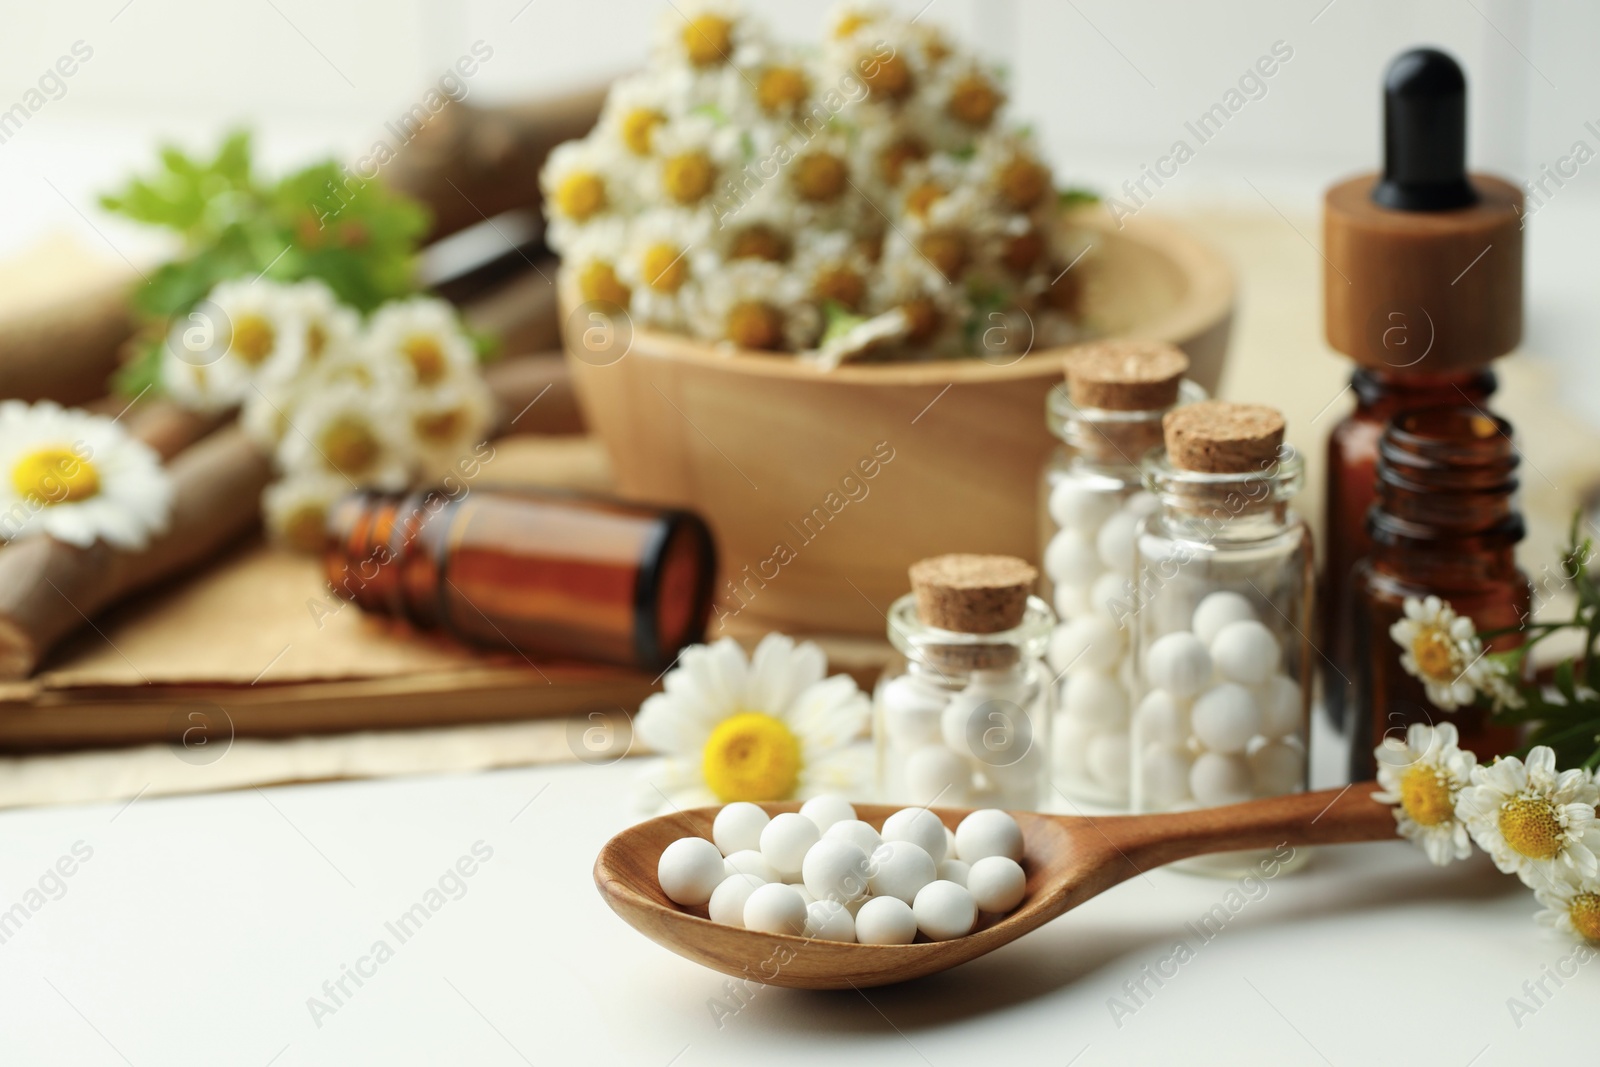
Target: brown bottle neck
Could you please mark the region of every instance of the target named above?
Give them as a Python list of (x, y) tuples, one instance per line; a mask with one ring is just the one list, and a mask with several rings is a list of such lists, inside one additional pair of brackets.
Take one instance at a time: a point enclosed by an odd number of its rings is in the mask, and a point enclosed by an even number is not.
[(1357, 399), (1357, 414), (1387, 419), (1402, 411), (1436, 406), (1483, 405), (1494, 393), (1499, 385), (1493, 370), (1486, 369), (1440, 374), (1412, 374), (1358, 367), (1352, 374), (1351, 385)]

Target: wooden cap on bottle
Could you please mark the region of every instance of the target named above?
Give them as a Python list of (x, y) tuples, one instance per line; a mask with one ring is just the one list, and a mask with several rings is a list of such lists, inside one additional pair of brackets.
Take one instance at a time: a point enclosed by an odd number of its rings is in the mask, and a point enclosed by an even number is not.
[(1131, 340), (1105, 340), (1074, 346), (1063, 356), (1070, 400), (1078, 407), (1118, 411), (1154, 411), (1172, 406), (1177, 400), (1182, 379), (1189, 369), (1189, 360), (1182, 350), (1164, 342)]
[(1028, 599), (1038, 575), (1033, 566), (1016, 557), (994, 555), (952, 554), (920, 560), (908, 569), (916, 601), (918, 616), (925, 625), (955, 632), (981, 634), (1004, 632), (1022, 624)]
[(1277, 458), (1284, 438), (1285, 421), (1280, 411), (1264, 405), (1245, 404), (1211, 400), (1192, 404), (1168, 413), (1162, 421), (1168, 460), (1178, 468), (1205, 473), (1248, 473), (1262, 470)]

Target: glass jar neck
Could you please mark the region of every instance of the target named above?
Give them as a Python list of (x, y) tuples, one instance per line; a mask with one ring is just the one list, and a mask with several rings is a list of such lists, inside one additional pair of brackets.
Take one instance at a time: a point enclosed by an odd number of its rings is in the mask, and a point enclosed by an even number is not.
[(1281, 447), (1277, 456), (1254, 471), (1235, 473), (1198, 472), (1174, 466), (1164, 451), (1152, 452), (1143, 466), (1145, 486), (1160, 498), (1162, 521), (1173, 534), (1190, 540), (1236, 542), (1259, 540), (1279, 534), (1295, 521), (1288, 504), (1304, 481), (1303, 460), (1288, 444)]
[(1493, 371), (1486, 368), (1446, 374), (1413, 374), (1358, 367), (1352, 374), (1351, 385), (1357, 399), (1357, 411), (1370, 416), (1387, 417), (1408, 409), (1465, 403), (1476, 404), (1485, 402), (1497, 389), (1497, 378)]
[(1506, 554), (1525, 534), (1525, 525), (1515, 505), (1520, 460), (1512, 440), (1510, 424), (1473, 407), (1436, 407), (1405, 412), (1393, 418), (1380, 440), (1376, 468), (1376, 497), (1367, 519), (1375, 551), (1414, 552), (1421, 550), (1476, 554)]
[(1125, 473), (1136, 473), (1142, 456), (1162, 444), (1162, 419), (1166, 413), (1178, 407), (1205, 399), (1205, 390), (1195, 382), (1180, 381), (1178, 400), (1172, 405), (1158, 409), (1130, 411), (1081, 407), (1073, 403), (1065, 381), (1054, 387), (1046, 397), (1046, 423), (1051, 432), (1068, 446), (1078, 460), (1102, 468)]
[(1056, 620), (1053, 610), (1038, 596), (1029, 597), (1022, 622), (1012, 629), (995, 633), (977, 634), (946, 630), (928, 625), (918, 617), (915, 594), (908, 593), (896, 600), (887, 613), (887, 635), (891, 643), (915, 671), (927, 674), (947, 685), (965, 684), (976, 674), (987, 671), (1018, 672), (1045, 655)]

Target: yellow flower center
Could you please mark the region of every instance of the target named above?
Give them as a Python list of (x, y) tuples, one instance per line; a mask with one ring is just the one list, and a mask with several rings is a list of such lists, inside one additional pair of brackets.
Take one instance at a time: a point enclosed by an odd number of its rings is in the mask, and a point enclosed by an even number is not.
[(259, 367), (272, 352), (275, 341), (275, 332), (271, 324), (260, 315), (246, 314), (233, 321), (230, 348), (243, 362), (252, 367)]
[(446, 444), (456, 440), (466, 421), (466, 414), (461, 408), (453, 408), (417, 416), (413, 424), (418, 437), (432, 444)]
[(731, 239), (730, 258), (739, 259), (751, 258), (774, 262), (781, 262), (787, 259), (790, 251), (789, 243), (784, 235), (767, 226), (757, 224), (741, 230)]
[(848, 168), (844, 161), (831, 153), (817, 152), (801, 157), (797, 162), (795, 182), (798, 193), (803, 199), (814, 202), (829, 202), (843, 193), (848, 180)]
[(900, 183), (906, 166), (912, 162), (927, 159), (928, 151), (926, 144), (916, 137), (904, 137), (881, 151), (879, 158), (880, 172), (884, 180), (893, 187)]
[(782, 334), (782, 318), (778, 311), (770, 305), (759, 301), (745, 301), (737, 304), (729, 311), (725, 324), (727, 339), (743, 348), (767, 350), (775, 350), (781, 348)]
[(833, 29), (833, 34), (836, 39), (844, 39), (869, 22), (869, 16), (859, 12), (849, 12), (840, 17)]
[(612, 265), (603, 261), (596, 260), (588, 263), (579, 274), (579, 286), (585, 301), (603, 302), (626, 308), (631, 300), (631, 290), (620, 282)]
[(911, 189), (905, 200), (905, 210), (915, 217), (925, 219), (932, 206), (945, 195), (945, 190), (936, 183), (924, 182)]
[(322, 505), (306, 504), (293, 511), (283, 524), (282, 534), (284, 542), (294, 550), (307, 553), (320, 552), (326, 545), (326, 516)]
[(53, 446), (41, 448), (25, 455), (14, 465), (11, 473), (13, 488), (24, 498), (46, 506), (80, 501), (95, 496), (100, 490), (99, 476), (94, 466), (67, 447)]
[(675, 293), (688, 278), (688, 266), (682, 251), (669, 244), (659, 243), (648, 248), (643, 255), (643, 275), (648, 285), (659, 292)]
[(308, 326), (305, 339), (307, 353), (307, 357), (313, 361), (319, 359), (327, 344), (327, 332), (321, 323), (313, 322)]
[(661, 112), (647, 108), (635, 108), (624, 116), (621, 123), (621, 137), (628, 149), (637, 155), (646, 156), (652, 152), (653, 136), (656, 127), (666, 120)]
[(1402, 808), (1413, 821), (1422, 826), (1435, 826), (1451, 820), (1454, 815), (1454, 807), (1447, 777), (1434, 766), (1420, 762), (1407, 769), (1401, 780), (1400, 789)]
[(756, 91), (758, 101), (763, 110), (770, 114), (777, 114), (792, 110), (804, 102), (809, 91), (809, 85), (802, 70), (792, 67), (779, 66), (767, 69), (761, 74)]
[(556, 205), (561, 214), (578, 221), (586, 220), (605, 208), (607, 201), (606, 189), (603, 180), (597, 175), (586, 172), (575, 172), (562, 180), (556, 190)]
[(329, 463), (340, 472), (353, 477), (363, 475), (377, 461), (382, 447), (368, 423), (356, 417), (346, 416), (333, 421), (321, 435), (321, 451)]
[(715, 166), (703, 152), (695, 151), (677, 155), (666, 160), (663, 167), (663, 185), (668, 195), (679, 204), (687, 206), (696, 203), (709, 193), (715, 180)]
[(858, 272), (846, 266), (835, 266), (821, 269), (813, 279), (813, 293), (820, 301), (835, 300), (849, 311), (857, 311), (866, 293), (866, 279)]
[(937, 65), (952, 54), (952, 48), (940, 33), (930, 31), (925, 34), (923, 41), (924, 53), (930, 64)]
[(931, 299), (918, 297), (903, 304), (899, 308), (906, 316), (908, 323), (907, 340), (913, 342), (925, 341), (932, 337), (940, 326), (942, 317), (937, 307)]
[(697, 66), (705, 67), (725, 62), (731, 50), (733, 25), (728, 19), (712, 14), (703, 14), (691, 20), (682, 32), (682, 41), (690, 62)]
[(1027, 210), (1037, 205), (1049, 191), (1050, 186), (1048, 169), (1026, 156), (1015, 156), (1000, 168), (997, 177), (997, 185), (1002, 196), (1010, 206), (1018, 210)]
[(401, 345), (401, 350), (411, 365), (418, 383), (424, 385), (433, 385), (444, 377), (446, 366), (446, 358), (442, 347), (437, 338), (426, 334), (416, 334), (408, 337)]
[(1511, 848), (1527, 858), (1545, 860), (1555, 858), (1562, 849), (1562, 827), (1555, 807), (1549, 799), (1541, 796), (1521, 796), (1503, 803), (1499, 816), (1499, 828), (1504, 839)]
[(1600, 894), (1585, 892), (1574, 896), (1569, 911), (1569, 916), (1574, 928), (1579, 935), (1592, 942), (1600, 942)]
[(988, 79), (980, 75), (970, 75), (956, 84), (952, 91), (947, 107), (949, 115), (970, 126), (985, 127), (990, 123), (1002, 100), (1001, 95)]
[(884, 59), (864, 58), (857, 68), (862, 74), (862, 79), (872, 93), (881, 94), (893, 100), (901, 100), (912, 92), (912, 73), (904, 58), (897, 53)]
[(950, 281), (954, 281), (963, 271), (968, 261), (968, 245), (964, 235), (950, 231), (933, 231), (923, 236), (920, 246), (923, 255)]
[(1412, 642), (1411, 651), (1421, 673), (1428, 679), (1449, 682), (1454, 680), (1456, 673), (1455, 667), (1456, 659), (1454, 645), (1447, 634), (1436, 628), (1428, 627), (1422, 629)]
[(758, 712), (742, 712), (727, 718), (714, 729), (703, 750), (702, 769), (707, 786), (724, 803), (743, 801), (757, 802), (782, 800), (791, 796), (798, 782), (801, 763), (800, 741), (786, 724), (774, 716)]

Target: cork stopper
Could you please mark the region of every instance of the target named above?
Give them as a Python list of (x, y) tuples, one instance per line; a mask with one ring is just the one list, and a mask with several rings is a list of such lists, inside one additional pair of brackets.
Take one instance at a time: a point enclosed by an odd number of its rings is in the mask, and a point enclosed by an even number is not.
[(994, 555), (952, 554), (921, 560), (908, 569), (922, 623), (944, 630), (975, 634), (997, 633), (1012, 629), (1023, 621), (1029, 596), (1037, 577), (1037, 569), (1019, 558)]
[(1281, 413), (1269, 406), (1205, 400), (1170, 412), (1162, 419), (1168, 459), (1178, 468), (1205, 473), (1246, 473), (1259, 471), (1276, 460), (1284, 438), (1285, 421)]
[(1127, 340), (1107, 340), (1076, 346), (1063, 357), (1069, 396), (1077, 407), (1117, 411), (1154, 411), (1172, 406), (1178, 399), (1180, 383), (1190, 367), (1188, 357), (1177, 347), (1162, 342)]

